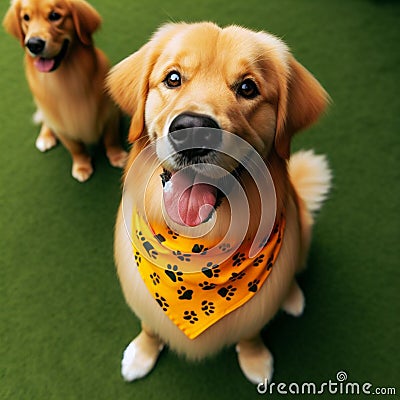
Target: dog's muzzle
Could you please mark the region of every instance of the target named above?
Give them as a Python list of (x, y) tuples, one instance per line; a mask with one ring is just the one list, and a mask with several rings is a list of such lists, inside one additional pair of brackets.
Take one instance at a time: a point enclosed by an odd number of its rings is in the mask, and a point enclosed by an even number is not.
[(206, 115), (191, 113), (182, 113), (175, 118), (170, 125), (169, 129), (168, 138), (174, 149), (183, 156), (189, 159), (195, 157), (203, 156), (216, 149), (222, 144), (222, 135), (219, 124), (212, 118)]
[(222, 132), (218, 123), (209, 116), (190, 112), (186, 112), (177, 116), (169, 126), (168, 140), (175, 153), (172, 157), (176, 165), (180, 167), (177, 171), (166, 172), (162, 173), (164, 208), (171, 220), (179, 224), (193, 227), (208, 220), (217, 203), (217, 189), (210, 180), (198, 173), (198, 169), (207, 166), (207, 159), (212, 152), (219, 149), (222, 143)]
[(26, 46), (33, 55), (38, 55), (43, 52), (44, 48), (45, 48), (46, 42), (42, 39), (38, 37), (32, 37), (27, 41)]
[(61, 48), (58, 54), (53, 57), (47, 57), (43, 56), (46, 46), (46, 41), (38, 37), (32, 37), (27, 41), (25, 45), (31, 54), (34, 59), (34, 64), (36, 68), (39, 72), (45, 73), (52, 72), (57, 70), (67, 53), (69, 46), (69, 40), (67, 39), (64, 40)]

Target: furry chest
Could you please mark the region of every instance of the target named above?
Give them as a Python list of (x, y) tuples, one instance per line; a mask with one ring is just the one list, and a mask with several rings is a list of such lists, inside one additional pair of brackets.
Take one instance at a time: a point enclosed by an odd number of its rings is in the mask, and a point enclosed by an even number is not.
[(101, 114), (101, 102), (102, 96), (97, 93), (89, 87), (81, 82), (69, 79), (61, 80), (57, 77), (48, 76), (49, 74), (42, 76), (40, 80), (34, 79), (28, 75), (28, 80), (37, 106), (42, 111), (44, 122), (57, 136), (62, 136), (89, 144), (96, 142), (100, 137), (106, 117)]

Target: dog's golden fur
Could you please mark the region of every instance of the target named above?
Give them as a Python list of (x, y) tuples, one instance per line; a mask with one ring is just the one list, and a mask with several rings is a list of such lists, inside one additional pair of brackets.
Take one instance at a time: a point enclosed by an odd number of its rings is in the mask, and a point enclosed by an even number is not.
[[(268, 166), (275, 185), (278, 212), (286, 210), (286, 228), (281, 251), (270, 276), (257, 294), (243, 306), (232, 312), (193, 340), (188, 339), (168, 318), (150, 295), (134, 264), (131, 243), (126, 233), (121, 209), (117, 218), (115, 240), (115, 255), (118, 273), (126, 301), (142, 322), (143, 331), (126, 349), (122, 364), (122, 372), (125, 379), (132, 380), (145, 375), (151, 370), (164, 343), (191, 359), (198, 359), (214, 353), (223, 347), (236, 343), (240, 365), (245, 375), (253, 382), (260, 382), (272, 375), (272, 357), (261, 341), (259, 332), (281, 307), (293, 315), (301, 315), (304, 304), (303, 295), (295, 280), (295, 275), (304, 265), (311, 238), (312, 212), (318, 209), (329, 188), (330, 174), (325, 159), (310, 152), (297, 153), (290, 161), (290, 142), (293, 134), (315, 122), (327, 105), (328, 96), (316, 79), (295, 60), (284, 43), (272, 35), (261, 32), (257, 33), (237, 26), (231, 26), (223, 29), (211, 23), (184, 24), (167, 24), (159, 29), (147, 44), (112, 69), (108, 82), (110, 92), (118, 104), (132, 116), (129, 138), (134, 145), (126, 167), (127, 171), (146, 144), (164, 135), (173, 118), (184, 111), (211, 116), (221, 128), (246, 140), (257, 150)], [(139, 193), (145, 190), (150, 191), (148, 210), (149, 221), (163, 219), (161, 207), (162, 187), (156, 172), (151, 181), (140, 183), (133, 189)], [(240, 179), (249, 201), (251, 213), (246, 239), (252, 239), (259, 222), (260, 200), (253, 180), (245, 172)], [(207, 236), (211, 241), (225, 232), (231, 218), (227, 204), (223, 202), (216, 211), (218, 216), (216, 225)], [(235, 87), (246, 78), (256, 83), (259, 94), (251, 99), (240, 97)], [(179, 71), (182, 77), (181, 87), (172, 90), (165, 85), (165, 78), (170, 71)], [(233, 168), (227, 160), (221, 160), (222, 166), (229, 170)]]
[[(104, 80), (109, 70), (109, 63), (104, 53), (93, 45), (92, 35), (100, 26), (101, 18), (95, 9), (83, 0), (13, 0), (3, 22), (5, 29), (19, 40), (25, 51), (25, 69), (28, 82), (38, 109), (35, 117), (43, 124), (35, 145), (42, 152), (54, 147), (58, 138), (70, 152), (73, 159), (72, 175), (79, 181), (86, 181), (93, 172), (90, 158), (85, 145), (98, 142), (103, 134), (108, 157), (113, 166), (123, 167), (126, 155), (119, 142), (119, 112), (104, 91)], [(45, 60), (55, 60), (66, 49), (62, 46), (67, 46), (66, 53), (55, 70), (51, 72), (40, 71), (37, 67), (38, 58)], [(28, 44), (31, 39), (45, 42), (44, 50), (37, 54), (30, 52)]]

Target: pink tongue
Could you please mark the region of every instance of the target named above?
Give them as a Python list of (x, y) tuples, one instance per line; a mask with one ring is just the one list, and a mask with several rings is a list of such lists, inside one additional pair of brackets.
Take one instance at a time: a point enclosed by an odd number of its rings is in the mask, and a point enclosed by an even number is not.
[(37, 58), (34, 62), (35, 67), (41, 72), (50, 72), (54, 66), (55, 62), (54, 59)]
[(181, 225), (196, 226), (205, 221), (215, 206), (217, 191), (214, 186), (204, 183), (196, 183), (196, 178), (192, 178), (181, 172), (172, 175), (170, 181), (165, 184), (163, 196), (165, 209), (171, 219), (175, 222)]

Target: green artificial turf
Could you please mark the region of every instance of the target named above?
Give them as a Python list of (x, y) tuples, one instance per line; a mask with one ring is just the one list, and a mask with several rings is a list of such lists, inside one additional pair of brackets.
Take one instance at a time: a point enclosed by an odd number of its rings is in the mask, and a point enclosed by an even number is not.
[[(315, 126), (295, 139), (293, 149), (312, 148), (328, 156), (334, 175), (334, 186), (329, 198), (318, 217), (307, 270), (299, 279), (307, 301), (305, 313), (299, 320), (280, 313), (265, 330), (264, 339), (275, 357), (275, 382), (334, 382), (338, 370), (346, 371), (350, 382), (371, 382), (374, 387), (400, 387), (399, 209), (400, 53), (400, 2), (357, 0), (340, 1), (304, 0), (173, 0), (121, 1), (92, 0), (104, 19), (103, 29), (96, 35), (96, 42), (115, 63), (141, 46), (158, 25), (168, 20), (181, 21), (212, 20), (224, 25), (234, 23), (257, 29), (269, 30), (286, 40), (297, 58), (313, 72), (331, 95), (333, 102), (327, 115)], [(120, 197), (120, 171), (110, 167), (101, 148), (95, 151), (95, 174), (86, 184), (79, 184), (70, 177), (70, 157), (62, 146), (42, 155), (33, 146), (38, 130), (31, 122), (34, 107), (24, 76), (22, 61), (23, 52), (16, 40), (0, 32), (0, 351), (0, 400), (19, 400), (88, 399), (92, 400), (155, 399), (260, 399), (254, 386), (247, 382), (239, 370), (234, 349), (228, 349), (212, 359), (196, 364), (189, 364), (168, 350), (163, 353), (155, 370), (143, 380), (127, 385), (119, 375), (122, 350), (139, 331), (139, 322), (125, 305), (114, 270), (112, 245), (114, 220)], [(6, 12), (8, 1), (0, 4), (1, 15)], [(286, 397), (276, 394), (268, 398)]]

